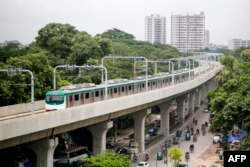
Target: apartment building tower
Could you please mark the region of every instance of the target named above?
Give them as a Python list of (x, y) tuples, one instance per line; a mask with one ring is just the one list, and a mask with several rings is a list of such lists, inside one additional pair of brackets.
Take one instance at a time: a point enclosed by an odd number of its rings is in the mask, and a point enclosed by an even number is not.
[(190, 15), (189, 14), (183, 15), (172, 15), (171, 18), (171, 45), (175, 47), (180, 51), (185, 52), (200, 50), (205, 48), (205, 17), (204, 12), (200, 12), (200, 14)]
[(151, 43), (157, 43), (166, 44), (166, 17), (158, 15), (159, 14), (153, 14), (150, 16), (146, 16), (145, 21), (145, 41), (147, 41)]
[(242, 47), (249, 47), (250, 45), (250, 40), (235, 39), (232, 39), (228, 41), (228, 49), (232, 50)]

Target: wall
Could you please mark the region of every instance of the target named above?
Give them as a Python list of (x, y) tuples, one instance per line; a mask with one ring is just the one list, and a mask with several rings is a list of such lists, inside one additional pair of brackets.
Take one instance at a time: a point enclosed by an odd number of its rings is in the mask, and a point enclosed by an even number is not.
[[(0, 107), (0, 117), (4, 117), (18, 114), (26, 113), (31, 111), (31, 103), (22, 103), (24, 104), (19, 104), (7, 106)], [(41, 110), (45, 108), (45, 101), (43, 100), (39, 100), (41, 101), (35, 101), (34, 107), (34, 111)]]

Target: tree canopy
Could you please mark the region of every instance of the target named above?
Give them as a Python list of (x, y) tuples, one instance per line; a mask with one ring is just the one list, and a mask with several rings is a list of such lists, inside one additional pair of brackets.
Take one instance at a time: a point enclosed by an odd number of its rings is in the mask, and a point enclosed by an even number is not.
[[(0, 69), (17, 68), (27, 69), (33, 72), (35, 80), (35, 100), (43, 99), (46, 92), (52, 89), (53, 81), (53, 68), (59, 65), (71, 64), (82, 65), (86, 64), (93, 65), (97, 65), (101, 64), (101, 58), (108, 55), (131, 56), (143, 56), (150, 60), (154, 60), (158, 58), (164, 58), (177, 57), (181, 55), (176, 49), (168, 45), (152, 44), (141, 41), (136, 41), (133, 35), (118, 29), (114, 28), (96, 36), (92, 36), (86, 32), (77, 30), (75, 27), (69, 24), (55, 23), (49, 23), (40, 29), (34, 42), (26, 46), (21, 45), (19, 41), (13, 41), (7, 42), (5, 46), (0, 46)], [(1, 71), (0, 76), (1, 85), (0, 90), (0, 106), (22, 103), (30, 101), (30, 88), (28, 84), (30, 83), (30, 77), (26, 74), (19, 74), (15, 75), (2, 72)], [(57, 70), (56, 81), (57, 87), (85, 82), (100, 83), (101, 79), (100, 71), (96, 70), (94, 71), (78, 70), (78, 69), (71, 71), (65, 68)], [(130, 78), (134, 75), (133, 70), (134, 60), (128, 60), (123, 59), (119, 60), (115, 60), (114, 64), (112, 60), (106, 60), (104, 65), (108, 70), (108, 79), (119, 78)], [(144, 75), (143, 63), (137, 63), (136, 69), (137, 75)], [(149, 73), (152, 72), (153, 66), (149, 65)]]
[(183, 155), (182, 151), (179, 147), (175, 146), (173, 147), (171, 147), (168, 152), (167, 155), (170, 159), (174, 161), (175, 164), (178, 164), (182, 159)]
[[(241, 51), (236, 57), (232, 56), (227, 56), (222, 59), (222, 63), (224, 66), (224, 68), (217, 77), (219, 79), (221, 86), (212, 91), (208, 95), (208, 106), (211, 113), (213, 117), (211, 126), (210, 127), (210, 131), (217, 133), (222, 133), (225, 135), (231, 132), (233, 133), (233, 126), (244, 127), (249, 133), (250, 127), (250, 67), (250, 62), (242, 62), (240, 55), (248, 53), (248, 49)], [(250, 142), (244, 142), (249, 148)], [(250, 141), (248, 136), (245, 141)]]
[(102, 153), (95, 156), (91, 156), (90, 158), (84, 159), (84, 161), (91, 165), (89, 166), (96, 167), (128, 167), (132, 163), (130, 159), (126, 155), (122, 154), (115, 153), (113, 150), (107, 150)]

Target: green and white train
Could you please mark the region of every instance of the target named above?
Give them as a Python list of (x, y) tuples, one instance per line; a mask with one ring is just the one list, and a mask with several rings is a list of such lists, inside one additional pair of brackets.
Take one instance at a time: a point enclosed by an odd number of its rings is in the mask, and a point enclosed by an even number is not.
[[(105, 100), (105, 84), (96, 85), (92, 83), (83, 83), (85, 84), (80, 84), (61, 87), (59, 90), (52, 91), (46, 92), (46, 111), (60, 110), (63, 109), (76, 106)], [(129, 79), (118, 79), (108, 80), (108, 86), (107, 84), (108, 92), (108, 99), (118, 98), (119, 97), (131, 95), (147, 91), (145, 86), (146, 82), (145, 76), (139, 76)], [(148, 75), (148, 91), (165, 87), (172, 85), (172, 74), (168, 73), (158, 73), (154, 75)], [(174, 80), (174, 85), (189, 80), (189, 72), (190, 74), (190, 79), (192, 79), (201, 73), (211, 69), (213, 66), (209, 65), (201, 71), (195, 72), (195, 68), (190, 71), (187, 69), (182, 69), (174, 72), (173, 76)]]

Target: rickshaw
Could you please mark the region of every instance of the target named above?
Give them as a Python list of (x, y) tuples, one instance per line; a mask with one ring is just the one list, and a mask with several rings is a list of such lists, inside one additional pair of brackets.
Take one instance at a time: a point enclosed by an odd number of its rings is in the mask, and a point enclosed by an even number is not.
[(179, 144), (178, 138), (176, 137), (174, 137), (173, 140), (173, 144), (175, 145)]
[(198, 121), (194, 118), (193, 119), (193, 124), (196, 125), (197, 125)]
[(206, 129), (208, 126), (208, 122), (206, 120), (205, 125)]
[(190, 141), (190, 137), (191, 139), (190, 135), (191, 136), (189, 132), (187, 131), (185, 138), (186, 141)]
[(182, 131), (178, 130), (176, 132), (176, 137), (181, 137), (182, 133)]
[(193, 142), (196, 142), (197, 140), (197, 135), (195, 133), (193, 136)]
[(190, 157), (189, 152), (186, 152), (185, 155), (185, 159), (187, 163), (190, 159)]
[(191, 135), (194, 135), (194, 130), (192, 126), (191, 129)]
[(206, 135), (206, 129), (204, 125), (201, 129), (203, 137), (204, 136)]
[(194, 149), (194, 145), (192, 143), (190, 146), (190, 152), (193, 153)]
[(198, 137), (200, 133), (199, 129), (196, 129), (196, 133), (197, 137)]

